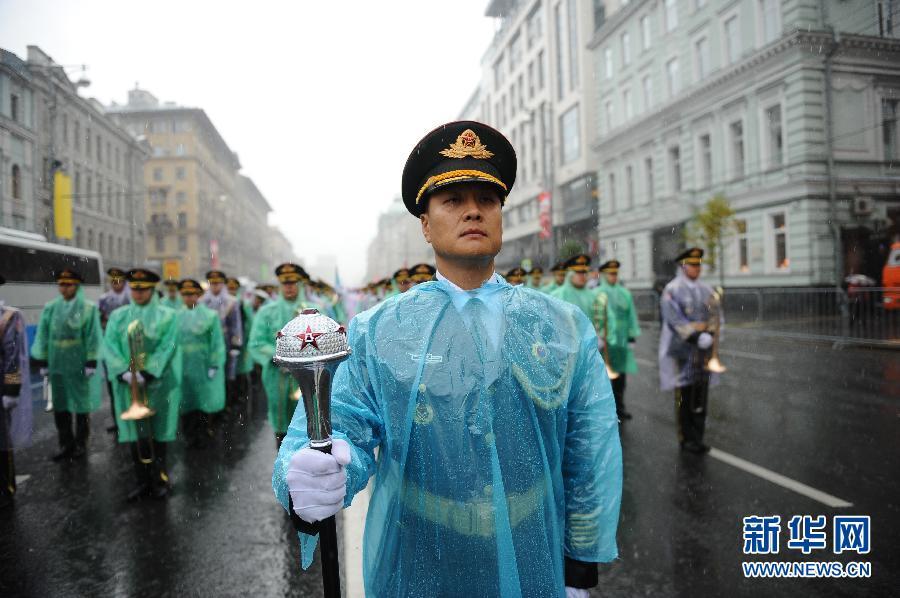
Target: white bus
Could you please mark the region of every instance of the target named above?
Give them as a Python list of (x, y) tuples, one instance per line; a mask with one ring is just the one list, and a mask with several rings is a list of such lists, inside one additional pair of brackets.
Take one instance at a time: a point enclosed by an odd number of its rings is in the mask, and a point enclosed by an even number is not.
[(28, 327), (29, 344), (33, 336), (43, 306), (59, 294), (55, 280), (55, 274), (65, 267), (73, 267), (85, 278), (82, 286), (86, 298), (96, 302), (103, 291), (103, 270), (102, 257), (98, 252), (50, 243), (41, 235), (0, 227), (0, 273), (6, 278), (6, 284), (0, 287), (0, 297), (6, 304), (22, 310)]

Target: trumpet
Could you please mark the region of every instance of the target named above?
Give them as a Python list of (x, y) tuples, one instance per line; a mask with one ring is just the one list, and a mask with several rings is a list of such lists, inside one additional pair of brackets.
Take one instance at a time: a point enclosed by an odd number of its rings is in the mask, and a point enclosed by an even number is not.
[(602, 354), (608, 376), (610, 380), (615, 380), (621, 375), (613, 369), (610, 364), (608, 345), (608, 331), (609, 313), (608, 298), (605, 293), (598, 293), (595, 303), (595, 309), (599, 317), (601, 308), (603, 311), (603, 345)]
[(42, 382), (42, 390), (43, 398), (45, 401), (45, 412), (49, 412), (53, 411), (52, 385), (50, 379), (49, 375), (44, 375)]
[(143, 369), (145, 354), (143, 350), (143, 324), (138, 320), (134, 320), (127, 327), (128, 342), (130, 355), (129, 370), (132, 374), (130, 383), (131, 403), (128, 409), (122, 413), (120, 417), (124, 421), (131, 421), (147, 419), (155, 415), (156, 411), (149, 407), (145, 386), (137, 381), (138, 373)]
[(728, 370), (721, 362), (719, 358), (719, 349), (721, 302), (723, 291), (722, 287), (717, 287), (713, 292), (708, 301), (708, 319), (707, 330), (713, 335), (713, 343), (707, 360), (705, 366), (706, 371), (713, 373), (723, 373)]

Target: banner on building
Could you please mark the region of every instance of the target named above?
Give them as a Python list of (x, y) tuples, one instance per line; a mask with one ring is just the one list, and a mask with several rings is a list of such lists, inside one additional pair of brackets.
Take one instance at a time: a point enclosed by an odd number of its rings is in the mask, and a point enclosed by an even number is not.
[(166, 280), (170, 279), (177, 280), (181, 279), (180, 264), (180, 260), (176, 259), (168, 259), (163, 261), (162, 265), (163, 279)]
[(539, 238), (543, 240), (549, 239), (552, 234), (551, 193), (546, 191), (538, 194), (539, 220), (540, 230), (538, 234)]
[(61, 170), (57, 170), (54, 174), (53, 210), (54, 216), (54, 232), (56, 237), (60, 239), (72, 239), (73, 235), (72, 214), (72, 179)]

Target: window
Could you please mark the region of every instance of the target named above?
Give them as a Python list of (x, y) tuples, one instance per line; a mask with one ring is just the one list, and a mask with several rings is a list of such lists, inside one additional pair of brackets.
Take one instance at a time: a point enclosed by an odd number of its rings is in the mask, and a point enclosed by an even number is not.
[(743, 124), (741, 120), (730, 123), (729, 128), (731, 152), (731, 164), (732, 178), (740, 178), (744, 176), (744, 152), (743, 129)]
[(696, 0), (695, 3), (695, 9), (698, 10), (702, 8), (706, 5), (706, 0)]
[(607, 131), (611, 131), (614, 127), (613, 114), (613, 106), (611, 100), (607, 100), (604, 105), (606, 118)]
[(634, 191), (633, 168), (631, 165), (627, 165), (625, 169), (625, 193), (626, 209), (631, 209), (634, 204)]
[(98, 235), (98, 252), (102, 254), (103, 252), (104, 254), (104, 236), (103, 232), (99, 232)]
[(758, 0), (759, 29), (760, 35), (760, 43), (766, 44), (771, 42), (778, 38), (780, 26), (780, 4), (781, 0)]
[(567, 164), (579, 158), (581, 148), (580, 139), (579, 106), (575, 105), (563, 114), (560, 118), (561, 146), (561, 160), (562, 164)]
[(176, 179), (179, 180), (184, 180), (185, 178), (185, 171), (184, 167), (177, 167), (176, 170)]
[(527, 75), (528, 97), (529, 99), (533, 98), (535, 92), (534, 79), (534, 60), (528, 64), (527, 71)]
[(163, 180), (163, 169), (159, 167), (153, 169), (153, 180), (158, 182)]
[(545, 83), (545, 55), (544, 50), (540, 50), (538, 54), (537, 61), (537, 86), (538, 90), (543, 90)]
[(177, 224), (178, 228), (187, 228), (187, 216), (186, 212), (179, 212), (177, 216)]
[(178, 250), (183, 252), (188, 250), (187, 249), (187, 237), (184, 235), (179, 235), (178, 238)]
[(96, 188), (96, 199), (97, 199), (96, 203), (97, 211), (102, 211), (103, 191), (103, 184), (102, 180), (98, 177)]
[(81, 204), (81, 174), (77, 169), (74, 174), (74, 179), (73, 183), (74, 189), (74, 202), (77, 206)]
[(645, 110), (649, 110), (653, 106), (652, 95), (652, 81), (650, 75), (643, 76), (642, 83), (643, 99)]
[(783, 129), (781, 111), (781, 105), (775, 105), (765, 110), (766, 140), (768, 163), (770, 169), (783, 165)]
[(12, 120), (18, 122), (19, 118), (19, 97), (15, 94), (10, 94), (10, 116)]
[(22, 195), (21, 180), (21, 173), (20, 168), (17, 164), (13, 164), (11, 168), (11, 183), (12, 197), (15, 199), (21, 199)]
[(710, 60), (709, 51), (709, 44), (707, 38), (704, 37), (697, 40), (694, 45), (695, 63), (696, 80), (700, 81), (707, 77), (709, 73)]
[(608, 175), (608, 186), (609, 208), (609, 212), (611, 213), (615, 212), (617, 204), (616, 189), (616, 181), (614, 172)]
[(653, 161), (650, 156), (644, 159), (644, 166), (646, 190), (646, 198), (648, 202), (653, 200), (655, 196), (654, 185)]
[(769, 215), (771, 245), (774, 269), (782, 271), (788, 270), (790, 262), (788, 252), (786, 217), (784, 212), (777, 212)]
[(121, 172), (120, 151), (117, 146), (114, 151), (114, 168), (116, 173)]
[(91, 145), (92, 134), (91, 133), (90, 128), (85, 128), (85, 153), (89, 158), (92, 152)]
[(182, 191), (180, 191), (176, 193), (176, 203), (179, 205), (186, 203), (186, 193)]
[(606, 19), (605, 10), (605, 0), (593, 0), (594, 26), (595, 30), (600, 28), (604, 24)]
[(737, 267), (737, 271), (741, 273), (749, 273), (749, 255), (747, 229), (747, 222), (743, 219), (736, 219), (734, 222), (736, 237), (735, 235)]
[(667, 90), (670, 98), (675, 96), (679, 91), (679, 66), (677, 58), (673, 58), (666, 63)]
[(117, 240), (117, 251), (118, 255), (124, 257), (123, 254), (123, 241), (121, 237), (120, 236)]
[(80, 141), (80, 123), (76, 120), (74, 124), (74, 131), (73, 138), (75, 149), (80, 151), (81, 142)]
[(630, 277), (633, 281), (637, 276), (637, 264), (636, 243), (634, 239), (630, 238), (628, 241), (628, 247), (629, 263)]
[(892, 99), (882, 99), (882, 131), (884, 150), (884, 156), (885, 160), (894, 160), (898, 158), (898, 140), (898, 116), (900, 116), (900, 100)]
[(611, 79), (613, 75), (613, 61), (612, 52), (611, 48), (605, 48), (604, 52), (605, 74), (606, 79)]
[(512, 38), (509, 45), (509, 50), (508, 54), (509, 58), (509, 68), (511, 74), (522, 59), (522, 50), (521, 37), (519, 33), (516, 33)]
[(539, 41), (543, 34), (542, 11), (541, 3), (538, 3), (531, 12), (527, 19), (526, 32), (527, 48), (531, 49), (533, 45)]
[(92, 205), (93, 201), (92, 195), (93, 189), (93, 184), (92, 178), (90, 174), (86, 175), (85, 196), (85, 203), (86, 207), (90, 209)]
[(675, 193), (682, 191), (682, 175), (680, 157), (680, 149), (677, 145), (669, 148), (670, 176), (671, 191)]
[(69, 136), (68, 117), (67, 113), (63, 112), (61, 122), (62, 129), (62, 133), (63, 143), (68, 146), (70, 141)]
[(740, 31), (738, 25), (738, 17), (735, 15), (725, 20), (723, 27), (724, 29), (724, 44), (728, 63), (731, 64), (735, 62), (740, 58), (741, 52), (741, 46)]
[(554, 17), (556, 36), (556, 54), (557, 62), (556, 66), (557, 74), (557, 96), (561, 99), (564, 93), (563, 52), (563, 24), (561, 11), (563, 10), (561, 2), (554, 7)]
[(180, 143), (176, 145), (175, 151), (175, 155), (178, 156), (184, 156), (186, 153), (186, 148), (184, 144)]
[(625, 89), (622, 94), (624, 113), (626, 122), (632, 118), (633, 114), (633, 107), (631, 89)]
[(96, 135), (96, 156), (98, 164), (102, 164), (102, 141), (100, 135)]
[(651, 24), (649, 15), (645, 15), (640, 18), (641, 44), (642, 50), (649, 50), (651, 46)]
[(709, 133), (699, 136), (698, 145), (702, 187), (707, 188), (712, 185), (712, 163), (711, 140)]
[(493, 65), (493, 69), (495, 89), (499, 89), (503, 83), (505, 78), (505, 74), (502, 67), (503, 61), (503, 56), (502, 54)]
[(518, 105), (519, 109), (524, 109), (525, 105), (524, 98), (525, 91), (524, 90), (524, 81), (523, 76), (521, 73), (518, 78)]
[(155, 235), (155, 251), (160, 253), (165, 251), (165, 237), (162, 235)]
[(578, 44), (577, 17), (576, 0), (567, 0), (568, 30), (568, 39), (569, 45), (568, 49), (569, 67), (569, 87), (570, 91), (575, 90), (579, 85), (579, 76), (578, 61), (579, 55)]
[(87, 238), (87, 248), (93, 250), (94, 248), (94, 233), (92, 229), (88, 229)]
[(622, 66), (625, 67), (629, 65), (631, 61), (630, 42), (630, 36), (627, 31), (622, 33), (621, 38), (621, 46)]
[(82, 247), (83, 238), (81, 226), (76, 226), (75, 231), (75, 247)]
[(664, 0), (665, 10), (665, 19), (666, 31), (669, 32), (673, 31), (678, 25), (677, 0)]

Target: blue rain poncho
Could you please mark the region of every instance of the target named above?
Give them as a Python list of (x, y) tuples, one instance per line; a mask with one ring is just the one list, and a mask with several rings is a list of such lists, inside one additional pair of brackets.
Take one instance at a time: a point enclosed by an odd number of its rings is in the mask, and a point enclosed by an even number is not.
[[(31, 442), (33, 422), (30, 375), (25, 322), (21, 310), (5, 305), (4, 301), (0, 300), (0, 390), (5, 395), (14, 396), (19, 399), (18, 405), (5, 414), (0, 412), (0, 417), (8, 417), (6, 422), (0, 421), (0, 450), (12, 450), (28, 447)], [(19, 390), (14, 395), (10, 387), (18, 386)]]
[[(590, 322), (577, 309), (526, 287), (513, 287), (497, 276), (474, 292), (460, 291), (444, 280), (423, 283), (354, 318), (348, 335), (353, 355), (337, 369), (333, 385), (332, 412), (334, 436), (351, 444), (345, 507), (375, 477), (364, 537), (364, 581), (367, 596), (449, 596), (467, 592), (480, 596), (564, 596), (564, 556), (583, 562), (607, 562), (617, 557), (616, 533), (621, 493), (621, 451), (613, 397)], [(295, 414), (275, 464), (272, 483), (278, 500), (288, 509), (287, 469), (292, 455), (307, 443), (305, 413), (301, 407)], [(310, 564), (315, 540), (301, 534), (304, 566)]]

